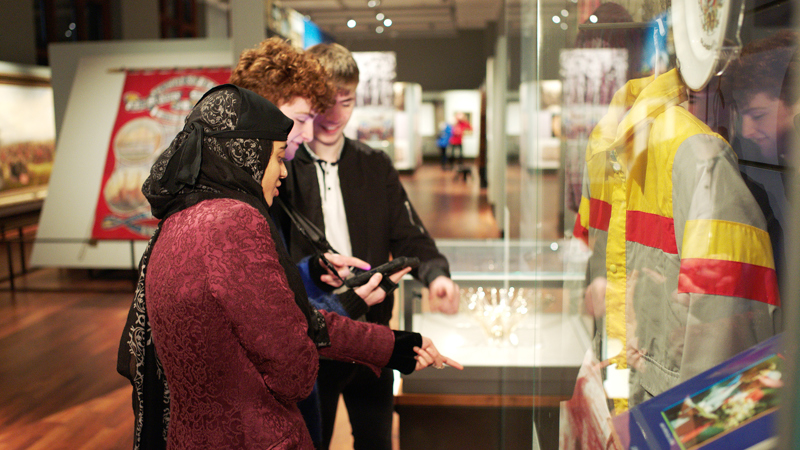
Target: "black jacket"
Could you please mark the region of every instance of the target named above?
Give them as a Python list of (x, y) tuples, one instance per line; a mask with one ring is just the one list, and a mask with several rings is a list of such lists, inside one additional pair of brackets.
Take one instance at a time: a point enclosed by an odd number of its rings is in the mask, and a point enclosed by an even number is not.
[[(412, 256), (420, 259), (421, 265), (411, 274), (427, 286), (432, 280), (441, 275), (450, 276), (448, 262), (438, 249), (414, 210), (400, 181), (398, 173), (387, 154), (357, 141), (346, 139), (338, 164), (340, 183), (352, 248), (353, 256), (364, 260), (374, 267), (387, 262), (390, 256)], [(287, 162), (288, 177), (281, 182), (280, 195), (284, 202), (290, 203), (302, 214), (324, 231), (324, 223), (315, 164), (307, 149), (302, 145), (293, 160)], [(303, 258), (316, 253), (314, 249), (278, 208), (273, 208), (272, 214), (280, 224), (291, 256), (297, 263)], [(367, 314), (367, 321), (388, 324), (392, 314), (393, 300), (391, 296), (383, 302), (372, 307)]]

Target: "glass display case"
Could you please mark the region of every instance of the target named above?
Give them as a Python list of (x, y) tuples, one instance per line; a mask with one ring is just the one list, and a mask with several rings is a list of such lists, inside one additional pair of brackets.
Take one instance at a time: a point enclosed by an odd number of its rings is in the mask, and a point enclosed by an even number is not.
[[(437, 370), (405, 376), (397, 399), (403, 448), (731, 448), (735, 445), (790, 448), (796, 440), (794, 413), (778, 428), (778, 411), (795, 411), (796, 356), (792, 346), (779, 347), (780, 339), (797, 339), (794, 298), (800, 283), (787, 275), (798, 271), (797, 214), (788, 200), (797, 189), (795, 158), (800, 58), (791, 2), (778, 0), (714, 2), (627, 0), (618, 2), (521, 0), (504, 2), (504, 19), (487, 82), (487, 121), (494, 136), (505, 128), (504, 101), (520, 98), (519, 161), (509, 159), (502, 145), (488, 145), (487, 167), (519, 168), (519, 196), (510, 194), (505, 176), (491, 178), (489, 196), (507, 239), (495, 241), (438, 241), (462, 290), (461, 309), (454, 316), (431, 312), (426, 290), (410, 278), (401, 284), (401, 327), (433, 337), (442, 352), (465, 364), (465, 371)], [(560, 161), (550, 167), (538, 164), (546, 153)], [(466, 431), (475, 428), (487, 431), (479, 441)], [(505, 190), (502, 200), (491, 198)]]
[[(579, 367), (582, 354), (588, 347), (592, 324), (573, 312), (577, 309), (575, 295), (583, 282), (587, 255), (583, 248), (576, 251), (563, 241), (521, 243), (504, 241), (438, 241), (438, 247), (451, 263), (452, 278), (461, 287), (461, 303), (458, 315), (430, 314), (430, 306), (420, 283), (408, 277), (402, 282), (399, 292), (402, 302), (401, 327), (438, 338), (442, 352), (471, 367), (528, 367), (531, 362), (554, 367)], [(568, 351), (537, 352), (535, 344), (550, 335), (558, 335)]]
[[(423, 371), (402, 378), (402, 393), (396, 397), (396, 406), (402, 417), (400, 422), (403, 448), (422, 448), (436, 437), (423, 431), (434, 417), (458, 417), (453, 432), (471, 422), (488, 430), (479, 444), (472, 437), (439, 443), (435, 448), (491, 448), (496, 441), (509, 439), (502, 448), (532, 448), (533, 405), (550, 409), (551, 417), (560, 402), (569, 399), (578, 370), (591, 341), (593, 323), (577, 314), (588, 255), (586, 247), (579, 243), (566, 240), (540, 241), (505, 240), (483, 241), (437, 241), (438, 248), (450, 261), (452, 278), (461, 287), (461, 305), (456, 315), (432, 313), (426, 289), (408, 275), (399, 287), (401, 328), (418, 332), (432, 339), (440, 351), (463, 364), (466, 370)], [(557, 435), (550, 435), (551, 444), (557, 444)], [(557, 430), (557, 423), (548, 429)]]

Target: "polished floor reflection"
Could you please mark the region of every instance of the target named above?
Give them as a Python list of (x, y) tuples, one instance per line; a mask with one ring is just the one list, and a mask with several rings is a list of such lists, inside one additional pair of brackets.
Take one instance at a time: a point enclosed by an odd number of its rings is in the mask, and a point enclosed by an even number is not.
[(89, 272), (81, 270), (41, 269), (17, 279), (17, 292), (3, 290), (0, 294), (0, 449), (131, 449), (132, 421), (130, 384), (115, 372), (117, 346), (131, 296), (133, 272)]
[(411, 173), (401, 175), (401, 179), (414, 206), (427, 229), (434, 238), (473, 239), (489, 239), (501, 237), (501, 229), (493, 214), (492, 207), (487, 200), (486, 189), (481, 189), (476, 170), (473, 168), (466, 176), (453, 170), (442, 170), (440, 166), (435, 164), (426, 164)]

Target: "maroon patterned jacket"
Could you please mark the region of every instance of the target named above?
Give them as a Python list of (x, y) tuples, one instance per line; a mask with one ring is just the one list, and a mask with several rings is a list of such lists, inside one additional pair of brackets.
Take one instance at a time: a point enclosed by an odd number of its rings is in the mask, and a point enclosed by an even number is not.
[(152, 251), (147, 277), (148, 309), (155, 346), (169, 384), (171, 403), (168, 448), (312, 449), (311, 440), (295, 402), (309, 395), (316, 378), (319, 356), (364, 364), (377, 371), (390, 360), (394, 343), (393, 332), (386, 326), (352, 321), (324, 311), (332, 345), (319, 351), (306, 334), (307, 321), (295, 303), (294, 293), (289, 289), (264, 217), (255, 208), (234, 199), (205, 200), (168, 218)]

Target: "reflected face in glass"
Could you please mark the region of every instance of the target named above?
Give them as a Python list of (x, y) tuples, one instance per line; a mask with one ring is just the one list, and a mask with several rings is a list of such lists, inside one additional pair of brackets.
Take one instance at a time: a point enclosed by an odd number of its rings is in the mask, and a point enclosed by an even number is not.
[(281, 184), (280, 180), (287, 176), (287, 171), (284, 163), (286, 159), (287, 142), (277, 141), (273, 143), (273, 149), (261, 183), (265, 199), (268, 205), (272, 206), (273, 200), (278, 194), (278, 188)]
[(314, 119), (317, 115), (311, 108), (310, 100), (300, 97), (296, 97), (288, 102), (278, 106), (281, 112), (295, 122), (288, 136), (285, 160), (292, 160), (298, 148), (302, 143), (311, 141), (314, 137)]
[(765, 92), (747, 93), (740, 99), (736, 94), (734, 97), (739, 108), (739, 113), (741, 117), (741, 131), (743, 137), (754, 142), (759, 148), (764, 156), (770, 158), (776, 158), (779, 153), (786, 150), (779, 147), (785, 142), (783, 138), (792, 127), (793, 114), (791, 110), (779, 99)]
[(314, 135), (318, 142), (325, 145), (335, 145), (344, 137), (344, 129), (350, 119), (355, 105), (356, 89), (356, 85), (348, 85), (339, 89), (336, 98), (336, 104), (323, 114), (320, 114), (314, 121)]

